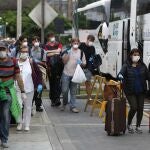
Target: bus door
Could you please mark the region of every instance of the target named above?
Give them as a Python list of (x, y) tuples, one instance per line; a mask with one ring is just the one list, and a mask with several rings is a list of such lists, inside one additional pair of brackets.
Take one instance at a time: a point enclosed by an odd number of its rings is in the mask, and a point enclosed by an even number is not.
[(122, 48), (122, 63), (123, 65), (125, 61), (126, 61), (131, 49), (130, 42), (130, 19), (127, 19), (123, 21), (123, 33)]

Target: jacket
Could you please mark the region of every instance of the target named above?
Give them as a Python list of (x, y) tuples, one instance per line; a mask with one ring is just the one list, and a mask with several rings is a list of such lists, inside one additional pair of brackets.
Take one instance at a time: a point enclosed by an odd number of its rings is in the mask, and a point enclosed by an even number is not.
[[(134, 67), (133, 69), (131, 62), (130, 64), (128, 60), (123, 66), (120, 72), (123, 76), (124, 78), (123, 82), (123, 86), (125, 94), (135, 94), (135, 78)], [(150, 74), (146, 66), (143, 62), (140, 62), (138, 66), (136, 67), (139, 67), (139, 71), (141, 84), (143, 90), (142, 93), (145, 93), (147, 91), (147, 87), (146, 80), (150, 80)]]

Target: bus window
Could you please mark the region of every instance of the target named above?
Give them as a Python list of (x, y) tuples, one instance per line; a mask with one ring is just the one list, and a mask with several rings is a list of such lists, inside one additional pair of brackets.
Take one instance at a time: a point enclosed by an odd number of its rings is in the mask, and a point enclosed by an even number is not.
[(130, 16), (130, 12), (131, 0), (111, 0), (110, 16), (110, 21), (114, 21), (121, 20), (127, 18), (131, 17)]
[(150, 0), (138, 0), (137, 3), (137, 15), (143, 15), (149, 13), (150, 13)]

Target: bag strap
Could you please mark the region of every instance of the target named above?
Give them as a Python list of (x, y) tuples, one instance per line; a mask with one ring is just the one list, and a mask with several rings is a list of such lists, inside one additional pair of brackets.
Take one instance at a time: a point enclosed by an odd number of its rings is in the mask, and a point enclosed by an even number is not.
[(81, 51), (80, 60), (82, 60), (83, 56), (83, 52), (84, 51), (80, 50)]

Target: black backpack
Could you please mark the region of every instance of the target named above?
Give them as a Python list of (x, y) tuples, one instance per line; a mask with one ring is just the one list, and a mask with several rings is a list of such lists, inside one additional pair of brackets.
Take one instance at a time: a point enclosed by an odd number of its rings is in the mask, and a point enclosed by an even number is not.
[(102, 64), (102, 60), (100, 55), (98, 54), (94, 54), (96, 55), (92, 55), (89, 60), (88, 63), (88, 69), (94, 74), (95, 71), (98, 70), (99, 66)]

